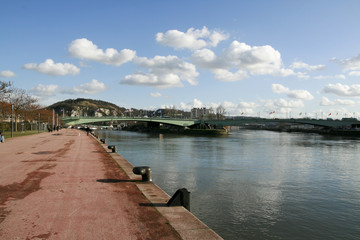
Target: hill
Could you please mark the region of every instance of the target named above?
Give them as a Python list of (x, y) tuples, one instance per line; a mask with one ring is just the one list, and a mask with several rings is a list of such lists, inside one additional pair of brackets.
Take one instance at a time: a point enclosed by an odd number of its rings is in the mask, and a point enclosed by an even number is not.
[(70, 99), (55, 103), (46, 108), (51, 110), (54, 109), (56, 113), (60, 114), (62, 115), (64, 111), (64, 116), (99, 116), (97, 117), (106, 116), (123, 116), (126, 109), (105, 101), (89, 99), (77, 98), (79, 99)]

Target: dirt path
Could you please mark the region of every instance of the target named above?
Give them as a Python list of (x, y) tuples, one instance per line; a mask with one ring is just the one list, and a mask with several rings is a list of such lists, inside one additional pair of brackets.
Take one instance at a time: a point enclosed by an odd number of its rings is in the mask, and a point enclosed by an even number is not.
[(147, 207), (148, 200), (143, 196), (134, 183), (130, 181), (125, 173), (119, 169), (114, 161), (96, 141), (85, 133), (75, 130), (65, 129), (55, 133), (47, 133), (11, 139), (0, 145), (0, 239), (179, 239), (179, 235), (170, 227), (165, 218), (152, 207)]

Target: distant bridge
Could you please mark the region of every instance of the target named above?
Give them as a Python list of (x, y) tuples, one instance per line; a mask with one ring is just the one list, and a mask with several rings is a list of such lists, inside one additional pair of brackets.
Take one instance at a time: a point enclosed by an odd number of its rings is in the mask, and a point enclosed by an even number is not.
[(322, 127), (326, 127), (330, 128), (357, 125), (360, 127), (360, 121), (354, 118), (340, 120), (326, 119), (328, 120), (320, 119), (277, 119), (255, 118), (244, 118), (242, 119), (236, 119), (214, 120), (204, 120), (205, 123), (214, 125), (219, 126), (239, 126), (251, 123), (254, 124), (278, 123), (284, 123), (297, 124), (310, 125)]
[(165, 118), (152, 118), (130, 117), (114, 117), (106, 116), (104, 117), (63, 117), (62, 119), (63, 123), (67, 126), (76, 125), (83, 125), (91, 123), (102, 122), (122, 121), (129, 122), (129, 121), (134, 122), (149, 122), (166, 124), (173, 125), (181, 127), (186, 127), (191, 126), (196, 124), (200, 120), (194, 119), (187, 119)]
[(86, 125), (91, 123), (102, 122), (123, 121), (157, 123), (172, 125), (182, 127), (190, 127), (196, 125), (203, 124), (207, 124), (214, 125), (219, 127), (230, 126), (241, 126), (247, 124), (255, 124), (278, 123), (305, 124), (324, 127), (331, 128), (350, 126), (356, 126), (360, 127), (360, 122), (355, 118), (346, 118), (341, 120), (323, 119), (277, 119), (255, 118), (242, 118), (236, 119), (214, 120), (189, 119), (169, 118), (152, 118), (130, 117), (113, 117), (107, 116), (105, 117), (63, 117), (62, 119), (63, 123), (67, 126), (76, 125)]

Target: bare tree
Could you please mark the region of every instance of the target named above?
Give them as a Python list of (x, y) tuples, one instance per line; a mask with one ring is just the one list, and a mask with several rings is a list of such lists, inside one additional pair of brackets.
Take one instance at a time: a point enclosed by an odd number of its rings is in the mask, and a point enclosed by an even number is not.
[(225, 115), (226, 112), (224, 107), (221, 105), (219, 105), (216, 109), (216, 116), (218, 120), (224, 119)]
[(216, 118), (214, 110), (212, 107), (210, 107), (208, 112), (207, 119), (212, 120), (214, 120)]
[(8, 94), (11, 93), (13, 89), (12, 88), (12, 83), (10, 82), (6, 82), (0, 81), (0, 101), (3, 101)]
[(33, 106), (37, 101), (36, 99), (27, 94), (25, 90), (21, 89), (15, 88), (10, 94), (8, 101), (10, 105), (14, 106), (15, 124), (15, 131), (17, 131), (17, 124), (16, 124), (20, 115), (24, 117), (25, 113), (31, 111)]

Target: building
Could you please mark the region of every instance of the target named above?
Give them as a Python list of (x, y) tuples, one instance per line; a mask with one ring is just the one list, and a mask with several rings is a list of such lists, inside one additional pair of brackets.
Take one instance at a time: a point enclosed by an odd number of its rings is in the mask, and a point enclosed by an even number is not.
[(204, 118), (206, 116), (210, 114), (210, 110), (205, 108), (194, 108), (192, 109), (191, 110), (191, 118), (194, 119)]

